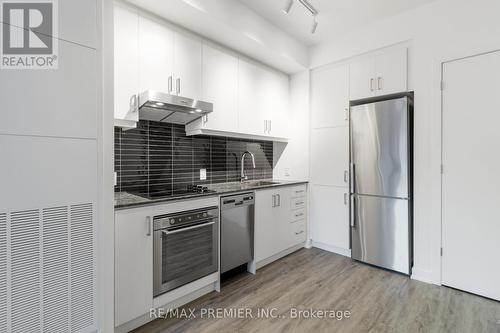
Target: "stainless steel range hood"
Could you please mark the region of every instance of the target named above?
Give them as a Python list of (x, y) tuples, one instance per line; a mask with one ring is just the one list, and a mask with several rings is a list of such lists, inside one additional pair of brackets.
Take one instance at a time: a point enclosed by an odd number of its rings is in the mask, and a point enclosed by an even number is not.
[(140, 94), (139, 99), (139, 119), (180, 124), (187, 124), (195, 120), (200, 117), (213, 111), (213, 104), (208, 102), (201, 101), (179, 96), (149, 90)]

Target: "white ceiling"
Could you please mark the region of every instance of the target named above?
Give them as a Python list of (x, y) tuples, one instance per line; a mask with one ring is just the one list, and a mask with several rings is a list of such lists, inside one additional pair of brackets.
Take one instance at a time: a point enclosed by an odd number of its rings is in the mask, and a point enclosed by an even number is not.
[(374, 21), (383, 19), (437, 0), (309, 0), (319, 12), (317, 19), (319, 24), (315, 34), (311, 34), (312, 18), (311, 14), (296, 0), (290, 13), (286, 16), (282, 11), (288, 0), (238, 0), (296, 39), (309, 46), (328, 41), (338, 36), (358, 29), (364, 25)]

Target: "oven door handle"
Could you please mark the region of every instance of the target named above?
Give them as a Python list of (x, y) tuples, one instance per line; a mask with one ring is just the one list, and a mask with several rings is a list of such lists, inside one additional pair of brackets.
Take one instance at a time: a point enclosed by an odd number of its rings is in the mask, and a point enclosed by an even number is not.
[(211, 222), (205, 223), (196, 225), (189, 227), (177, 229), (173, 231), (169, 231), (163, 230), (162, 231), (163, 234), (168, 235), (174, 234), (190, 230), (196, 229), (207, 226), (215, 224), (215, 220)]

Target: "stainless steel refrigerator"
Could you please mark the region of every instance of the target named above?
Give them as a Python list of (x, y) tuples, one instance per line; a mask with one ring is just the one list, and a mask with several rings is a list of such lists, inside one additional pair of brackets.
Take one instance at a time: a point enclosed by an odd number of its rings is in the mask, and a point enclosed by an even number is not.
[(413, 261), (412, 226), (412, 118), (413, 111), (412, 95), (401, 95), (395, 98), (351, 106), (350, 113), (351, 210), (351, 253), (353, 259), (410, 275)]

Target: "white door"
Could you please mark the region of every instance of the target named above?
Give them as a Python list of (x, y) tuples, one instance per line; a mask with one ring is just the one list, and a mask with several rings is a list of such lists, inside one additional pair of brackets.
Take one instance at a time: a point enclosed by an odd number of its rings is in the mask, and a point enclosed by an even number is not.
[[(173, 77), (173, 31), (160, 22), (141, 16), (139, 19), (139, 72), (139, 93), (149, 90), (172, 93)], [(136, 75), (133, 73), (126, 73), (130, 75)]]
[(236, 131), (238, 125), (237, 98), (238, 76), (238, 59), (235, 57), (214, 46), (203, 44), (203, 72), (202, 76), (203, 88), (203, 100), (214, 104), (214, 112), (208, 115), (207, 119), (203, 124), (203, 128), (231, 132)]
[(377, 95), (385, 95), (407, 91), (407, 48), (399, 48), (387, 51), (375, 58), (375, 66), (376, 70), (374, 83)]
[(311, 134), (311, 152), (310, 179), (312, 184), (330, 185), (334, 186), (345, 187), (349, 186), (349, 179), (348, 175), (349, 165), (349, 131), (348, 127), (336, 127), (332, 128), (326, 128), (313, 130)]
[(137, 98), (139, 91), (139, 47), (138, 43), (139, 39), (138, 30), (139, 16), (137, 11), (121, 3), (116, 2), (114, 6), (114, 117), (118, 120), (125, 120), (134, 123), (138, 121)]
[(147, 207), (146, 209), (141, 209), (117, 211), (115, 215), (115, 326), (118, 326), (149, 312), (153, 304), (153, 256), (152, 223), (147, 216), (150, 215), (150, 211)]
[(266, 73), (266, 87), (264, 91), (265, 96), (263, 100), (265, 108), (265, 119), (268, 121), (267, 126), (267, 135), (275, 137), (288, 137), (288, 114), (287, 116), (289, 97), (289, 78), (287, 75), (269, 70)]
[(310, 202), (311, 238), (314, 244), (324, 247), (324, 246), (333, 247), (332, 250), (346, 253), (349, 249), (349, 189), (331, 186), (315, 185), (310, 185)]
[(488, 297), (500, 301), (500, 211), (498, 207), (500, 200), (500, 100), (497, 96), (500, 90), (500, 52), (496, 52), (447, 63), (443, 65), (444, 90), (443, 95), (443, 160), (444, 172), (442, 178), (442, 244), (443, 248), (442, 269), (442, 284)]
[(323, 68), (313, 71), (311, 81), (311, 118), (312, 128), (317, 128), (341, 126), (348, 126), (349, 94), (349, 65), (344, 65), (339, 67), (331, 67)]
[(202, 44), (200, 40), (193, 36), (179, 32), (175, 32), (174, 55), (175, 83), (175, 93), (178, 95), (194, 99), (201, 99), (202, 93)]
[(367, 59), (364, 59), (351, 63), (349, 67), (350, 75), (349, 86), (350, 84), (350, 100), (356, 100), (375, 96), (375, 61), (372, 57)]

